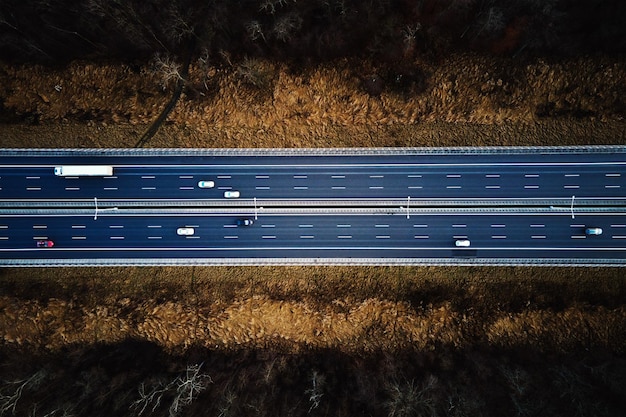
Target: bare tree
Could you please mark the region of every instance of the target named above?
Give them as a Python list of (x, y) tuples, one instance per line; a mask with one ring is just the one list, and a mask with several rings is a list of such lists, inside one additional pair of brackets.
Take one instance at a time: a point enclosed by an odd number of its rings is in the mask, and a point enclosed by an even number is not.
[(325, 378), (322, 374), (321, 376), (317, 371), (313, 371), (311, 378), (311, 388), (307, 389), (304, 394), (309, 395), (309, 401), (311, 405), (308, 411), (310, 413), (314, 409), (318, 408), (320, 404), (323, 393), (322, 389), (325, 383)]
[(265, 38), (262, 26), (258, 20), (251, 20), (246, 26), (246, 30), (251, 40), (254, 41), (258, 40), (260, 38), (264, 40), (265, 42)]
[(201, 392), (205, 390), (208, 384), (212, 382), (212, 381), (209, 375), (200, 373), (200, 371), (202, 364), (198, 365), (188, 365), (184, 376), (180, 376), (174, 380), (176, 394), (169, 409), (169, 413), (170, 417), (176, 416), (184, 406), (191, 404), (196, 396)]
[(182, 65), (174, 60), (171, 56), (158, 54), (153, 59), (151, 67), (153, 72), (161, 78), (161, 85), (164, 90), (172, 84), (176, 84), (180, 81), (185, 81), (181, 74), (181, 69)]
[(147, 410), (151, 413), (155, 412), (167, 398), (171, 398), (171, 403), (168, 408), (169, 416), (173, 417), (177, 416), (184, 407), (192, 403), (199, 393), (205, 390), (212, 381), (209, 375), (200, 372), (202, 364), (188, 365), (184, 374), (177, 377), (168, 383), (160, 380), (153, 384), (148, 392), (144, 383), (141, 383), (138, 390), (140, 398), (132, 403), (130, 408), (136, 411), (136, 416), (142, 416)]
[(169, 39), (173, 40), (175, 43), (179, 43), (185, 39), (190, 37), (195, 34), (195, 29), (192, 23), (191, 11), (181, 12), (176, 6), (171, 6), (168, 10), (167, 14), (169, 21), (165, 29), (165, 32)]
[(389, 417), (408, 417), (417, 415), (435, 417), (437, 416), (436, 404), (434, 399), (433, 392), (436, 388), (438, 384), (438, 379), (434, 376), (430, 375), (423, 384), (418, 384), (413, 380), (403, 383), (394, 382), (390, 384), (389, 390), (390, 398), (385, 404), (389, 411)]
[(137, 415), (140, 416), (148, 409), (153, 413), (160, 406), (163, 396), (168, 392), (170, 388), (169, 384), (165, 384), (163, 381), (159, 381), (154, 385), (152, 386), (150, 392), (146, 392), (146, 387), (144, 383), (141, 383), (138, 389), (140, 398), (131, 404), (131, 409), (137, 410)]
[(36, 388), (41, 384), (47, 375), (47, 371), (43, 370), (39, 370), (28, 378), (12, 381), (5, 382), (5, 385), (0, 388), (0, 416), (1, 416), (8, 412), (15, 414), (16, 408), (24, 392), (24, 390)]
[(262, 0), (260, 3), (259, 10), (262, 11), (266, 12), (273, 15), (279, 7), (280, 8), (286, 6), (289, 1), (290, 0)]
[(277, 18), (274, 24), (272, 31), (275, 37), (279, 40), (285, 42), (291, 38), (297, 30), (299, 30), (303, 22), (302, 18), (295, 13), (291, 12)]

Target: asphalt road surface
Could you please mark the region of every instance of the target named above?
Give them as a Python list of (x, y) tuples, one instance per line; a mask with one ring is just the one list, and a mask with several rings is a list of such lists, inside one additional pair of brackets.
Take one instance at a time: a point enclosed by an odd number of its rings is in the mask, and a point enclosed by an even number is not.
[[(321, 259), (343, 261), (366, 258), (384, 263), (386, 258), (429, 259), (449, 258), (456, 262), (499, 261), (527, 263), (579, 259), (574, 262), (615, 264), (624, 260), (626, 248), (626, 213), (605, 212), (577, 213), (573, 220), (568, 210), (536, 210), (516, 212), (462, 212), (446, 210), (419, 212), (397, 209), (387, 212), (380, 210), (375, 213), (351, 213), (347, 210), (336, 210), (330, 213), (273, 213), (264, 211), (256, 216), (251, 212), (230, 213), (213, 210), (206, 212), (137, 212), (127, 214), (124, 210), (100, 213), (97, 217), (85, 210), (70, 214), (60, 214), (54, 210), (25, 214), (0, 214), (0, 258), (10, 264), (12, 260), (53, 260), (52, 265), (73, 259), (104, 260), (121, 260), (130, 264), (132, 260), (149, 259), (169, 263), (176, 259), (183, 260), (209, 258), (224, 264), (229, 259)], [(37, 240), (54, 240), (54, 248), (36, 248)], [(601, 227), (604, 232), (599, 236), (585, 235), (587, 227)], [(178, 228), (189, 228), (195, 230), (192, 236), (177, 235)], [(472, 244), (467, 248), (455, 247), (455, 241), (468, 239)], [(255, 222), (250, 226), (237, 226), (237, 219), (249, 219)]]
[[(613, 151), (604, 153), (467, 154), (363, 155), (326, 155), (254, 156), (242, 155), (214, 156), (125, 156), (35, 156), (0, 157), (0, 202), (39, 201), (47, 200), (75, 202), (79, 200), (121, 201), (154, 200), (222, 200), (224, 191), (239, 190), (243, 199), (318, 200), (378, 200), (399, 198), (460, 200), (471, 199), (560, 199), (574, 196), (594, 199), (623, 200), (626, 174), (625, 154)], [(114, 175), (109, 177), (56, 177), (53, 172), (55, 165), (114, 165)], [(213, 180), (216, 184), (214, 189), (199, 189), (196, 184), (201, 180)]]
[[(454, 264), (535, 264), (626, 265), (625, 148), (609, 148), (524, 150), (507, 148), (484, 152), (449, 150), (390, 150), (377, 154), (352, 150), (329, 154), (332, 150), (283, 153), (264, 151), (142, 151), (91, 150), (83, 151), (0, 151), (0, 265), (261, 264), (267, 263)], [(115, 173), (109, 177), (55, 177), (53, 170), (59, 165), (112, 165)], [(231, 190), (241, 191), (241, 199), (224, 199), (223, 192)], [(603, 228), (603, 235), (590, 236), (584, 233), (589, 226)], [(36, 248), (38, 240), (53, 240), (53, 248)], [(216, 182), (213, 189), (198, 188), (200, 180)], [(194, 229), (191, 236), (177, 235), (177, 228)], [(253, 219), (252, 226), (237, 226), (237, 219)], [(455, 247), (456, 240), (470, 240), (470, 247)], [(507, 208), (498, 207), (507, 199)]]

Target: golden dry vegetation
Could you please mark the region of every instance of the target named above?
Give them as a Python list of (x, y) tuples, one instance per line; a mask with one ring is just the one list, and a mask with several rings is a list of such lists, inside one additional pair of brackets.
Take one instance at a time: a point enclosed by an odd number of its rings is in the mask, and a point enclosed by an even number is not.
[(5, 346), (29, 346), (38, 350), (58, 351), (69, 345), (100, 343), (112, 344), (128, 339), (152, 342), (173, 353), (182, 353), (191, 346), (232, 350), (274, 348), (296, 353), (304, 349), (328, 349), (356, 353), (413, 349), (430, 351), (441, 345), (461, 350), (483, 345), (506, 349), (528, 347), (548, 352), (568, 353), (584, 347), (623, 352), (626, 333), (625, 286), (620, 269), (595, 269), (590, 276), (582, 269), (530, 268), (417, 268), (314, 267), (197, 268), (100, 269), (8, 270), (2, 281), (3, 294), (0, 298), (0, 329)]
[[(413, 415), (419, 410), (437, 415), (510, 415), (542, 409), (552, 415), (619, 415), (626, 362), (623, 358), (626, 338), (626, 284), (621, 269), (550, 268), (324, 267), (245, 267), (169, 268), (5, 269), (0, 280), (0, 323), (5, 381), (26, 381), (19, 416), (32, 411), (34, 402), (44, 409), (74, 410), (81, 415), (139, 415), (137, 405), (142, 392), (161, 392), (163, 405), (156, 407), (156, 415), (167, 415), (181, 392), (176, 389), (191, 373), (199, 377), (197, 398), (181, 415), (266, 415), (336, 414)], [(48, 389), (41, 391), (29, 378), (45, 380)], [(0, 385), (2, 395), (11, 394), (13, 385)], [(612, 401), (597, 400), (599, 391)]]
[[(167, 119), (178, 129), (175, 136), (150, 142), (148, 146), (182, 147), (282, 147), (512, 145), (616, 144), (623, 143), (625, 133), (623, 97), (626, 92), (626, 65), (620, 60), (605, 58), (581, 58), (552, 63), (539, 59), (518, 63), (501, 59), (462, 55), (454, 55), (436, 63), (415, 63), (422, 72), (420, 86), (409, 86), (400, 91), (390, 83), (379, 95), (368, 94), (365, 80), (378, 70), (371, 66), (346, 61), (295, 71), (285, 66), (258, 60), (248, 64), (265, 80), (260, 86), (250, 85), (249, 76), (235, 66), (223, 68), (195, 66), (191, 69), (187, 92)], [(119, 142), (104, 142), (99, 136), (101, 127), (114, 123), (133, 124), (139, 130), (158, 115), (167, 100), (168, 89), (162, 87), (160, 74), (145, 68), (134, 71), (124, 65), (102, 65), (75, 63), (64, 69), (4, 66), (0, 74), (4, 106), (26, 122), (47, 124), (83, 120), (90, 129), (89, 138), (81, 137), (55, 146), (134, 146), (134, 138), (118, 138)], [(505, 135), (481, 134), (471, 136), (437, 133), (441, 124), (467, 123), (471, 131), (491, 126), (504, 131)], [(434, 123), (430, 137), (419, 138), (419, 133)], [(583, 120), (587, 131), (582, 133), (575, 130)], [(528, 128), (538, 134), (519, 134)], [(35, 142), (34, 146), (54, 146)], [(614, 134), (601, 134), (609, 128)]]

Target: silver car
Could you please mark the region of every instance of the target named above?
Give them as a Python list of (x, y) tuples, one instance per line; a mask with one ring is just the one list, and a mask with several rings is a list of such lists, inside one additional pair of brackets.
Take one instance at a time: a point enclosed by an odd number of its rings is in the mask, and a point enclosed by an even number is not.
[(233, 190), (229, 191), (225, 191), (224, 194), (224, 198), (228, 198), (232, 199), (241, 197), (240, 196), (240, 192), (238, 191)]
[(198, 185), (199, 188), (213, 188), (215, 185), (214, 181), (206, 181), (202, 180), (204, 181), (199, 181), (197, 185)]
[(456, 240), (455, 242), (455, 246), (460, 247), (470, 247), (470, 240), (464, 239), (460, 239), (462, 240)]
[(181, 227), (177, 229), (177, 235), (182, 236), (189, 236), (194, 235), (195, 231), (195, 229), (191, 227)]

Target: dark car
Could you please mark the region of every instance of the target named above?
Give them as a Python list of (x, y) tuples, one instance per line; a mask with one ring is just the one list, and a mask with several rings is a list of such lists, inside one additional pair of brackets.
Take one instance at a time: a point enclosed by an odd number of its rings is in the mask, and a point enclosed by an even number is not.
[(251, 219), (247, 219), (237, 219), (236, 223), (238, 227), (239, 226), (249, 226), (253, 225), (254, 221)]
[(51, 240), (40, 240), (36, 242), (36, 246), (39, 248), (50, 248), (54, 246), (54, 242)]

